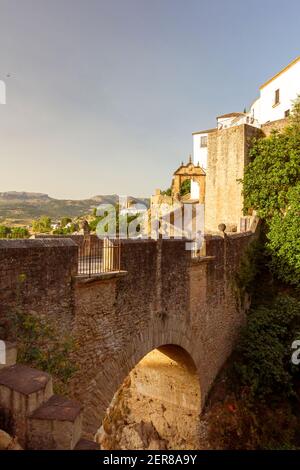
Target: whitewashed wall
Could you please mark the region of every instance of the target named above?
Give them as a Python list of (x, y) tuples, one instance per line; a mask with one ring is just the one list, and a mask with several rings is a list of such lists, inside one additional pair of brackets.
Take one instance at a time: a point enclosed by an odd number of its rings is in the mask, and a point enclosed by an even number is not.
[[(258, 121), (263, 124), (269, 121), (273, 121), (285, 118), (285, 111), (291, 109), (293, 100), (295, 100), (300, 93), (300, 59), (298, 61), (272, 81), (260, 89), (260, 98), (251, 106), (251, 112)], [(274, 105), (275, 97), (275, 92), (278, 88), (280, 91), (280, 99), (278, 105)]]
[(191, 199), (199, 199), (200, 195), (200, 190), (199, 183), (194, 181), (191, 181)]
[(193, 134), (193, 161), (195, 165), (200, 165), (205, 171), (207, 168), (207, 156), (208, 152), (207, 147), (200, 147), (201, 137), (202, 136), (206, 136), (208, 139), (208, 134), (206, 133), (202, 133), (200, 134)]

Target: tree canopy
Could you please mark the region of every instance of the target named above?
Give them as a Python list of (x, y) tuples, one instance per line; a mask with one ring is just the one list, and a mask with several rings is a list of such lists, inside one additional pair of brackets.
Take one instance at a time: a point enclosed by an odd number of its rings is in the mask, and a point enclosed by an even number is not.
[(243, 182), (244, 206), (245, 212), (254, 209), (261, 218), (267, 222), (267, 248), (271, 256), (271, 267), (277, 277), (286, 282), (296, 285), (300, 285), (300, 98), (295, 103), (287, 127), (281, 132), (274, 132), (267, 138), (254, 140), (250, 154), (251, 160), (246, 169)]
[(0, 238), (28, 238), (29, 236), (29, 232), (27, 228), (25, 227), (12, 227), (1, 225), (0, 228)]
[(34, 220), (32, 224), (32, 226), (33, 232), (38, 233), (49, 233), (51, 230), (51, 220), (50, 218), (46, 216), (43, 216), (38, 219), (39, 220)]

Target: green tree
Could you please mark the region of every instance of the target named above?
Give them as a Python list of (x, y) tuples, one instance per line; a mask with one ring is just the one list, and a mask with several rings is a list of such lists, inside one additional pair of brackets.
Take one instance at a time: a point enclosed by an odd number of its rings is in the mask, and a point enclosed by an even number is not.
[(280, 133), (275, 131), (267, 138), (254, 141), (251, 151), (251, 163), (247, 166), (243, 182), (244, 206), (245, 212), (255, 209), (260, 217), (266, 221), (267, 227), (267, 248), (271, 256), (271, 268), (278, 278), (291, 284), (300, 285), (300, 146), (300, 99), (295, 102), (291, 115), (289, 125)]
[(18, 346), (18, 353), (17, 362), (41, 369), (53, 375), (55, 380), (54, 386), (56, 393), (67, 393), (67, 384), (78, 368), (70, 357), (75, 350), (75, 343), (72, 337), (66, 334), (62, 336), (55, 326), (48, 319), (40, 318), (29, 313), (18, 310), (10, 315), (10, 325), (11, 333)]
[(51, 221), (50, 217), (46, 216), (43, 216), (39, 218), (41, 219), (35, 220), (33, 221), (32, 226), (33, 232), (38, 233), (49, 233), (51, 230)]
[[(120, 224), (121, 224), (122, 228), (125, 223), (127, 227), (127, 225), (141, 215), (139, 213), (135, 214), (127, 214), (121, 215), (120, 213), (120, 209), (119, 204), (115, 204), (115, 212), (112, 211), (111, 213), (106, 212), (101, 216), (96, 216), (97, 210), (96, 208), (93, 212), (94, 219), (93, 217), (93, 219), (89, 221), (89, 226), (91, 231), (94, 232), (96, 231), (98, 223), (103, 219), (106, 217), (114, 219), (115, 216), (116, 218), (116, 235), (120, 234), (119, 233)], [(140, 225), (137, 226), (138, 231), (141, 229)], [(108, 227), (108, 224), (104, 227), (106, 231)]]
[(183, 196), (190, 193), (191, 189), (191, 181), (192, 180), (188, 179), (181, 184), (180, 191), (180, 196)]
[(163, 195), (170, 196), (172, 195), (172, 191), (171, 188), (167, 188), (166, 190), (161, 191), (162, 196)]
[(240, 384), (249, 387), (252, 396), (262, 399), (275, 394), (280, 397), (288, 396), (294, 393), (294, 378), (299, 375), (298, 368), (291, 364), (291, 344), (295, 339), (299, 339), (300, 319), (300, 301), (294, 298), (280, 295), (270, 304), (260, 305), (251, 309), (248, 318), (247, 325), (242, 332), (236, 352), (236, 360), (234, 366)]
[(29, 232), (27, 228), (23, 227), (12, 227), (10, 237), (13, 238), (28, 238), (29, 236)]
[(68, 217), (63, 217), (61, 220), (61, 227), (63, 228), (68, 224), (72, 222), (72, 219)]
[(9, 227), (2, 225), (0, 227), (0, 238), (7, 238), (11, 232), (11, 231), (10, 227)]

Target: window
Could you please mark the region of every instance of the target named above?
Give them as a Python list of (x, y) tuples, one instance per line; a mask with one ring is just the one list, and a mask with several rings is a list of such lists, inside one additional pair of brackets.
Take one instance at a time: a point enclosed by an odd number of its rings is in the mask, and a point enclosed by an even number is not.
[(275, 105), (279, 104), (280, 100), (280, 90), (278, 89), (276, 90), (275, 91), (274, 105)]
[(286, 110), (284, 114), (285, 118), (287, 118), (290, 114), (290, 109), (289, 109), (287, 110)]
[(200, 143), (200, 147), (207, 147), (207, 136), (201, 136)]

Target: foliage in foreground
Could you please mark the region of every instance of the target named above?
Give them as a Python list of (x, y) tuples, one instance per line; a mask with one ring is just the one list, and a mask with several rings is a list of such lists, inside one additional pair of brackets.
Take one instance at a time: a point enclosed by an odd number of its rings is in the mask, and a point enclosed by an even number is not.
[[(280, 294), (271, 302), (268, 294), (268, 301), (255, 303), (248, 315), (248, 320), (240, 338), (239, 343), (226, 367), (221, 373), (214, 386), (210, 400), (210, 405), (206, 413), (206, 417), (208, 424), (208, 437), (210, 446), (215, 449), (300, 449), (299, 433), (300, 421), (299, 382), (299, 366), (292, 365), (291, 361), (292, 349), (292, 342), (300, 337), (300, 301), (285, 294)], [(257, 286), (262, 278), (256, 278)]]
[(31, 366), (49, 373), (53, 376), (55, 391), (61, 393), (65, 393), (67, 384), (76, 371), (76, 367), (72, 362), (71, 355), (75, 347), (72, 338), (66, 336), (62, 338), (61, 334), (50, 323), (44, 319), (31, 314), (18, 311), (11, 316), (11, 333), (16, 341), (18, 349), (18, 362), (24, 364)]
[(243, 182), (244, 206), (245, 212), (255, 209), (257, 213), (267, 224), (267, 247), (271, 256), (270, 268), (278, 278), (290, 284), (300, 286), (300, 99), (298, 99), (294, 106), (289, 125), (280, 133), (274, 132), (267, 138), (255, 140), (251, 150), (251, 162), (246, 169)]
[(267, 406), (258, 402), (254, 403), (247, 398), (247, 393), (243, 393), (238, 398), (233, 394), (229, 394), (226, 398), (225, 402), (220, 402), (214, 403), (207, 415), (208, 423), (208, 438), (211, 448), (225, 450), (292, 450), (298, 448), (297, 435), (297, 430), (299, 426), (299, 422), (289, 402), (283, 402), (279, 404)]
[(271, 305), (258, 305), (249, 312), (247, 325), (242, 333), (236, 352), (237, 359), (234, 365), (235, 372), (240, 385), (246, 386), (253, 397), (261, 400), (276, 395), (281, 398), (292, 396), (294, 392), (294, 379), (298, 372), (296, 367), (291, 365), (292, 342), (300, 336), (300, 301), (291, 297), (282, 295), (277, 297)]

